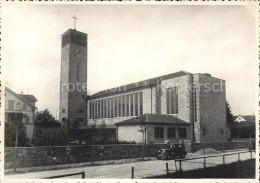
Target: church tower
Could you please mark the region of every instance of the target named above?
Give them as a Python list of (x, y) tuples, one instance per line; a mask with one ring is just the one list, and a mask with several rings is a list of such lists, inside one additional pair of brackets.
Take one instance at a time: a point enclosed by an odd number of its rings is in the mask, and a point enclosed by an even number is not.
[(62, 35), (61, 56), (61, 64), (60, 87), (60, 99), (59, 116), (62, 126), (71, 129), (75, 129), (81, 126), (86, 124), (86, 113), (87, 115), (86, 107), (85, 98), (87, 94), (87, 34), (77, 31), (74, 29), (70, 29)]

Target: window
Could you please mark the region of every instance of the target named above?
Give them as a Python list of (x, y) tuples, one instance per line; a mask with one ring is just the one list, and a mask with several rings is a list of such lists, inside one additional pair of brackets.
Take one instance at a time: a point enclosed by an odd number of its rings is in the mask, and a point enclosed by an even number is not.
[(143, 92), (140, 92), (140, 115), (143, 115)]
[(167, 138), (175, 138), (175, 128), (174, 127), (171, 127), (167, 128)]
[(177, 87), (175, 87), (171, 88), (173, 87), (166, 89), (166, 113), (169, 114), (177, 114), (178, 112), (178, 91)]
[(125, 117), (125, 95), (123, 95), (122, 98), (122, 117)]
[(27, 125), (30, 121), (30, 120), (29, 116), (26, 116), (26, 120), (25, 122)]
[(8, 100), (8, 109), (10, 110), (14, 110), (14, 100)]
[(121, 96), (119, 96), (118, 99), (118, 116), (121, 117), (121, 111), (122, 113), (121, 108)]
[(197, 119), (197, 102), (196, 98), (197, 100), (196, 94), (197, 96), (196, 86), (193, 85), (192, 88), (194, 89), (192, 90), (193, 96), (193, 102), (194, 108), (193, 106), (194, 110), (194, 122), (195, 122), (199, 121)]
[(78, 113), (82, 114), (83, 112), (84, 114), (84, 110), (82, 109), (78, 109)]
[(62, 118), (62, 122), (65, 122), (65, 118)]
[(154, 130), (154, 137), (157, 138), (164, 138), (164, 128), (162, 127), (155, 127)]
[(178, 128), (179, 136), (179, 138), (183, 138), (181, 139), (186, 138), (186, 128), (185, 128), (181, 127), (183, 128)]
[(129, 116), (129, 95), (126, 95), (126, 116)]
[(95, 108), (94, 112), (96, 114), (94, 115), (94, 119), (97, 119), (97, 101), (95, 101), (94, 106), (95, 104), (94, 110)]
[(133, 99), (134, 101), (133, 96), (134, 98), (133, 94), (130, 94), (130, 116), (131, 116), (135, 115), (133, 113), (133, 106), (134, 108), (133, 103)]
[(110, 104), (111, 108), (111, 118), (115, 117), (114, 116), (114, 106), (113, 108), (114, 104), (114, 98), (111, 98), (110, 101), (111, 106)]
[(78, 122), (84, 122), (84, 118), (78, 118)]
[(118, 109), (118, 98), (116, 97), (114, 97), (114, 117), (117, 117)]
[(89, 118), (92, 119), (93, 119), (93, 105), (92, 107), (93, 102), (91, 100), (89, 103)]
[(25, 104), (23, 104), (23, 111), (26, 111), (27, 109), (27, 105)]
[(104, 114), (103, 118), (107, 118), (107, 103), (106, 105), (107, 100), (105, 98), (103, 103), (104, 107)]
[(107, 101), (107, 118), (110, 118), (110, 106), (111, 106), (110, 102), (110, 98), (108, 98)]
[(97, 114), (97, 118), (100, 118), (100, 100), (98, 100), (98, 107)]
[(103, 115), (104, 110), (102, 109), (104, 109), (103, 106), (103, 100), (100, 101), (100, 107), (101, 105), (100, 110), (100, 118), (101, 118), (105, 117)]
[(65, 113), (65, 109), (62, 109), (62, 113)]
[(138, 93), (135, 93), (134, 96), (135, 110), (135, 116), (138, 116), (138, 110), (139, 112), (138, 107)]

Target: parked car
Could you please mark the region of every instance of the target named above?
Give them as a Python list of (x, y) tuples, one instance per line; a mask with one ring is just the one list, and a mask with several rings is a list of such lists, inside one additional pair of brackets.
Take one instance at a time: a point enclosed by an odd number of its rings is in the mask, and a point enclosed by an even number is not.
[(184, 158), (185, 158), (185, 155), (187, 155), (187, 150), (186, 152), (184, 144), (173, 144), (175, 145), (170, 145), (170, 148), (166, 149), (160, 149), (158, 152), (157, 159), (173, 159), (177, 157)]

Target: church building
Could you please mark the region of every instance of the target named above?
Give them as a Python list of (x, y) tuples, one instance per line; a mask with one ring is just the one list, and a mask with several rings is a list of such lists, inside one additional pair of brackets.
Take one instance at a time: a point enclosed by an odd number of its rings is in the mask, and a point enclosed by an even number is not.
[(185, 71), (181, 71), (149, 79), (145, 79), (132, 83), (101, 91), (89, 96), (86, 95), (87, 87), (87, 34), (77, 31), (74, 29), (70, 29), (62, 35), (61, 66), (60, 116), (60, 120), (64, 126), (70, 129), (88, 129), (94, 125), (98, 126), (104, 124), (106, 129), (114, 130), (116, 135), (116, 139), (120, 141), (134, 141), (138, 143), (152, 143), (179, 142), (179, 140), (189, 140), (195, 142), (213, 142), (220, 141), (223, 136), (220, 129), (225, 132), (223, 140), (227, 140), (229, 134), (226, 122), (226, 100), (225, 81), (211, 76), (210, 74), (190, 73)]

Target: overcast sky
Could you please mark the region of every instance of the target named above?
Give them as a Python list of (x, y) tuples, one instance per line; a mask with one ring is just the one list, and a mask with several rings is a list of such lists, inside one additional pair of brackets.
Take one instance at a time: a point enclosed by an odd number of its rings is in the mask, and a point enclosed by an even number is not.
[(38, 99), (37, 106), (40, 111), (48, 107), (55, 116), (59, 106), (59, 91), (61, 56), (61, 35), (67, 30), (74, 27), (72, 17), (75, 13), (79, 19), (76, 23), (76, 29), (88, 34), (88, 92), (92, 94), (101, 90), (183, 70), (192, 73), (210, 73), (212, 76), (226, 80), (227, 86), (227, 99), (230, 104), (234, 114), (253, 114), (255, 110), (255, 73), (256, 69), (255, 56), (255, 18), (254, 9), (242, 6), (205, 6), (145, 5), (86, 5), (82, 6), (72, 5), (28, 5), (9, 4), (4, 13), (4, 33), (3, 38), (4, 44), (6, 85), (16, 92), (30, 93)]

